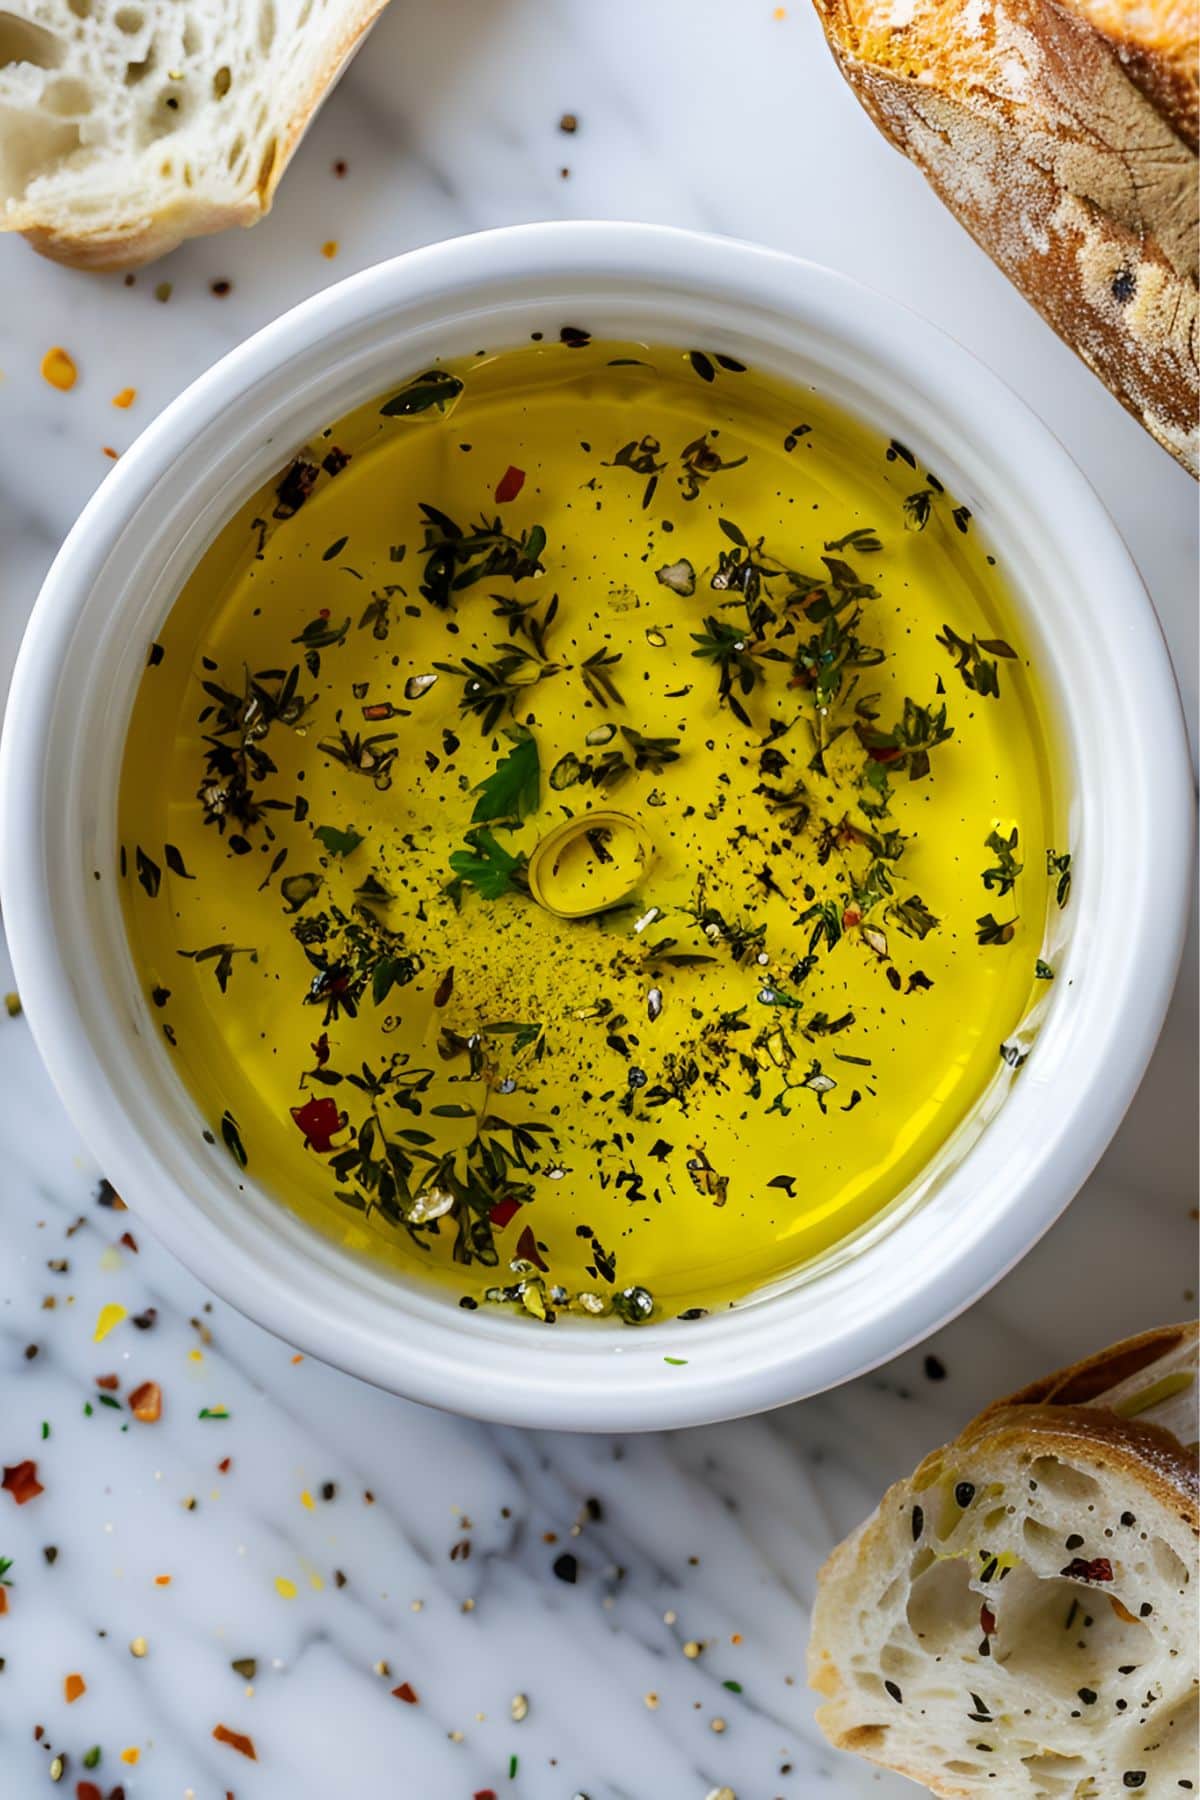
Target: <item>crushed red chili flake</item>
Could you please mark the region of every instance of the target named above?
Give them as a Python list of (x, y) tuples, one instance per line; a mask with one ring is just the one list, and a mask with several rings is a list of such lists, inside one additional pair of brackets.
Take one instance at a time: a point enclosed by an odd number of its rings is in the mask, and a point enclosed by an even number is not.
[(418, 1704), (418, 1695), (410, 1683), (405, 1681), (391, 1691), (393, 1696), (410, 1705)]
[(992, 1635), (996, 1632), (997, 1624), (995, 1616), (986, 1603), (981, 1606), (980, 1615), (980, 1625), (985, 1637)]
[(97, 1377), (95, 1384), (98, 1388), (110, 1392), (118, 1391), (121, 1379), (115, 1373)]
[(213, 1728), (212, 1736), (216, 1740), (226, 1744), (251, 1760), (257, 1761), (256, 1750), (250, 1737), (232, 1730), (221, 1723)]
[(1062, 1577), (1093, 1582), (1110, 1582), (1115, 1578), (1110, 1560), (1103, 1558), (1087, 1559), (1076, 1557), (1059, 1572)]
[(506, 1198), (496, 1203), (489, 1212), (489, 1222), (495, 1229), (502, 1230), (508, 1225), (519, 1210), (522, 1203), (513, 1198)]
[(141, 1422), (151, 1423), (160, 1420), (162, 1409), (162, 1398), (160, 1385), (153, 1381), (146, 1381), (133, 1390), (129, 1396), (129, 1405), (134, 1417)]
[(89, 1780), (80, 1780), (76, 1786), (76, 1800), (103, 1800), (102, 1790)]
[(330, 1096), (313, 1097), (302, 1106), (290, 1109), (291, 1117), (304, 1136), (305, 1146), (323, 1154), (328, 1153), (333, 1149), (332, 1136), (343, 1127), (343, 1119), (337, 1104)]
[(542, 1259), (532, 1227), (527, 1224), (521, 1232), (517, 1242), (517, 1256), (531, 1263), (541, 1271), (546, 1272), (548, 1266)]
[(473, 1796), (473, 1800), (498, 1800), (494, 1789), (489, 1789), (477, 1790)]
[(37, 1476), (37, 1463), (31, 1460), (26, 1460), (16, 1465), (4, 1467), (3, 1476), (0, 1486), (12, 1494), (15, 1504), (22, 1506), (45, 1491)]
[(326, 454), (322, 462), (322, 467), (331, 478), (341, 473), (351, 460), (351, 454), (334, 445)]
[(524, 471), (510, 464), (495, 488), (495, 499), (497, 503), (506, 503), (516, 498), (523, 487), (526, 478)]
[(122, 1235), (119, 1242), (134, 1254), (139, 1254), (139, 1247), (131, 1232), (126, 1231)]
[(220, 1461), (217, 1465), (218, 1472), (224, 1473), (228, 1473), (232, 1464), (232, 1460), (229, 1456)]

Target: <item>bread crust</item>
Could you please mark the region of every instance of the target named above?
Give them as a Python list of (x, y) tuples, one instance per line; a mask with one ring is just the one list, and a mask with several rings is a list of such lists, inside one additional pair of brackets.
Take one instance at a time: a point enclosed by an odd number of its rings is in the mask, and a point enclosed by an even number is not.
[(99, 273), (136, 269), (162, 257), (190, 238), (214, 234), (235, 226), (250, 228), (269, 212), (281, 178), (318, 110), (386, 5), (388, 0), (361, 0), (313, 71), (277, 140), (270, 166), (260, 173), (255, 187), (223, 206), (198, 198), (187, 204), (176, 202), (159, 213), (121, 217), (118, 213), (86, 229), (68, 229), (56, 218), (38, 218), (35, 208), (14, 208), (7, 217), (0, 215), (0, 229), (18, 230), (39, 254), (77, 270)]
[[(1118, 43), (1063, 0), (814, 0), (841, 71), (880, 130), (921, 168), (935, 190), (986, 252), (1142, 424), (1193, 474), (1200, 473), (1196, 421), (1200, 412), (1200, 319), (1194, 90), (1178, 66), (1128, 38)], [(1079, 0), (1098, 9), (1113, 0)]]
[(967, 1800), (979, 1791), (940, 1770), (898, 1759), (887, 1748), (887, 1729), (861, 1720), (852, 1689), (829, 1646), (835, 1596), (868, 1594), (880, 1585), (880, 1565), (891, 1566), (896, 1518), (911, 1516), (914, 1502), (965, 1466), (1005, 1467), (1046, 1455), (1118, 1480), (1141, 1507), (1156, 1502), (1195, 1538), (1200, 1537), (1200, 1496), (1195, 1453), (1149, 1417), (1124, 1418), (1104, 1401), (1136, 1377), (1166, 1363), (1194, 1370), (1200, 1328), (1190, 1322), (1145, 1332), (1056, 1371), (989, 1405), (949, 1444), (926, 1458), (911, 1477), (891, 1485), (876, 1511), (833, 1551), (820, 1573), (808, 1669), (810, 1685), (825, 1699), (816, 1716), (830, 1743), (885, 1765), (948, 1800)]

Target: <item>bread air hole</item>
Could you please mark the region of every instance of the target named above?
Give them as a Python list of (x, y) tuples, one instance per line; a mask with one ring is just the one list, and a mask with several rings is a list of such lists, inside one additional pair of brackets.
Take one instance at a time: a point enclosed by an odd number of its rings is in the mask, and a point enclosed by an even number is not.
[(113, 21), (119, 31), (126, 35), (134, 35), (141, 31), (146, 20), (141, 8), (126, 6), (118, 9), (113, 16)]
[(32, 180), (57, 168), (81, 145), (81, 134), (78, 122), (52, 121), (41, 113), (35, 118), (24, 110), (11, 110), (0, 104), (0, 203), (7, 197), (21, 195)]
[(996, 1604), (997, 1630), (990, 1643), (995, 1664), (1060, 1701), (1076, 1701), (1080, 1687), (1103, 1692), (1116, 1666), (1142, 1663), (1154, 1648), (1143, 1625), (1120, 1618), (1103, 1589), (1073, 1581), (1039, 1578), (1030, 1566), (1022, 1563), (1011, 1571)]
[(1100, 1485), (1094, 1478), (1082, 1471), (1051, 1457), (1042, 1457), (1032, 1463), (1028, 1469), (1029, 1480), (1036, 1482), (1040, 1495), (1077, 1506), (1095, 1502), (1101, 1495)]
[(78, 118), (88, 115), (92, 106), (92, 92), (87, 83), (78, 79), (63, 77), (48, 85), (43, 95), (42, 106), (49, 112), (61, 118)]
[(1073, 1798), (1088, 1791), (1080, 1783), (1086, 1783), (1089, 1777), (1088, 1763), (1081, 1757), (1062, 1755), (1048, 1752), (1023, 1759), (1023, 1764), (1039, 1796), (1069, 1795)]
[(913, 1580), (907, 1606), (907, 1623), (924, 1650), (933, 1655), (943, 1654), (953, 1647), (961, 1647), (965, 1636), (973, 1640), (980, 1636), (980, 1596), (970, 1588), (971, 1568), (965, 1557), (935, 1561)]
[(54, 69), (60, 65), (63, 55), (63, 47), (51, 32), (8, 12), (0, 12), (0, 67), (25, 64), (44, 69)]

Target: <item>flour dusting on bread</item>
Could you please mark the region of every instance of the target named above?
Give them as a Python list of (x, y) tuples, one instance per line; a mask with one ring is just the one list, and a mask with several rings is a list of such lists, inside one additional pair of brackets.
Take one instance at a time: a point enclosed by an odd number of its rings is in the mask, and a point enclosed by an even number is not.
[[(881, 130), (924, 171), (931, 184), (985, 250), (1142, 423), (1186, 466), (1197, 472), (1200, 401), (1198, 171), (1194, 122), (1196, 95), (1195, 42), (1179, 43), (1186, 21), (1137, 37), (1139, 9), (1117, 8), (1115, 0), (1092, 0), (1079, 6), (1053, 0), (815, 0), (833, 51), (846, 77)], [(1109, 14), (1122, 13), (1122, 32), (1115, 35)]]

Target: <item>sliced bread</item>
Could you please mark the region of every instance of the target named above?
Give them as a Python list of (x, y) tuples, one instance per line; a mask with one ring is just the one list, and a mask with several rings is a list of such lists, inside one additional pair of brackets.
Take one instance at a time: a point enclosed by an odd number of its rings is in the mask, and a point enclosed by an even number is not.
[(1196, 1327), (1179, 1325), (1132, 1339), (995, 1404), (886, 1494), (876, 1513), (836, 1550), (821, 1573), (809, 1657), (809, 1680), (826, 1699), (817, 1716), (831, 1742), (905, 1774), (942, 1797), (1001, 1796), (1005, 1800), (1109, 1800), (1134, 1792), (1159, 1800), (1200, 1792), (1197, 1752), (1198, 1611)]
[(24, 233), (38, 251), (76, 267), (100, 270), (130, 268), (160, 256), (188, 237), (253, 223), (269, 209), (276, 186), (317, 107), (385, 0), (8, 0), (0, 15), (0, 227)]

